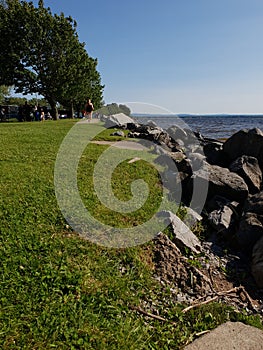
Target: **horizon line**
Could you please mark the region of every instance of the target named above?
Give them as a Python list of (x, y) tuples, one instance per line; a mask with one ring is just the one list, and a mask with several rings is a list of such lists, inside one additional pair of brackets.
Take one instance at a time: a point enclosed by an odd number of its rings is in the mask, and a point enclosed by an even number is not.
[(132, 113), (131, 111), (131, 117), (132, 115), (151, 116), (263, 116), (263, 112), (259, 113), (144, 113), (136, 112)]

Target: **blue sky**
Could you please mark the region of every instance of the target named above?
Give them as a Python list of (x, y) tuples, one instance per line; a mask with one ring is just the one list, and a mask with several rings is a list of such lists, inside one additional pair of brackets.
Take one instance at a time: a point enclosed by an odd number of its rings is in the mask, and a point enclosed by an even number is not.
[(263, 113), (263, 0), (257, 0), (111, 0), (74, 0), (53, 1), (45, 0), (45, 6), (49, 6), (54, 13), (62, 12), (66, 15), (70, 15), (78, 22), (77, 30), (81, 41), (86, 43), (86, 48), (90, 56), (98, 58), (99, 63), (98, 68), (105, 86), (104, 99), (106, 103), (116, 102), (121, 103), (132, 101), (159, 105), (175, 113)]

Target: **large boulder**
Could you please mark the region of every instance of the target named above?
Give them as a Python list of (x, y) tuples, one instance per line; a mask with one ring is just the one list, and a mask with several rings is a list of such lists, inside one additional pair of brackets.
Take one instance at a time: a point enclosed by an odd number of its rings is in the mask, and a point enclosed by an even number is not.
[(261, 215), (262, 213), (263, 215), (263, 191), (260, 192), (250, 197), (249, 197), (245, 203), (244, 208), (244, 212), (250, 212)]
[(184, 223), (190, 228), (194, 227), (196, 223), (201, 222), (203, 218), (202, 217), (202, 216), (192, 209), (188, 207), (183, 208), (186, 210), (186, 216), (184, 218)]
[(251, 268), (252, 274), (259, 288), (263, 288), (263, 235), (255, 244), (252, 253), (252, 257)]
[(199, 170), (194, 173), (193, 177), (202, 182), (208, 181), (208, 199), (212, 198), (213, 196), (218, 195), (228, 198), (228, 199), (240, 202), (244, 201), (248, 195), (248, 188), (244, 180), (240, 176), (235, 173), (229, 171), (229, 169), (220, 167), (215, 165), (210, 165), (206, 163), (204, 168)]
[(178, 139), (182, 140), (186, 140), (187, 138), (187, 134), (185, 130), (178, 126), (171, 126), (166, 130), (167, 132), (174, 141), (177, 141)]
[(177, 143), (173, 143), (172, 144), (171, 139), (168, 133), (164, 131), (161, 131), (156, 139), (157, 143), (163, 147), (167, 147), (176, 152), (176, 151), (180, 150), (179, 144)]
[(106, 128), (121, 127), (126, 127), (128, 123), (134, 123), (134, 120), (130, 117), (126, 115), (123, 113), (120, 113), (112, 115), (105, 117), (105, 115), (103, 121), (105, 122), (105, 126)]
[(147, 125), (154, 128), (159, 126), (157, 124), (157, 123), (151, 120), (148, 120), (146, 124)]
[(240, 222), (239, 227), (236, 234), (237, 243), (247, 255), (250, 255), (253, 247), (258, 240), (263, 236), (263, 216), (255, 214), (256, 213), (246, 212), (241, 218)]
[(193, 341), (194, 342), (184, 347), (184, 350), (202, 350), (206, 349), (221, 350), (233, 350), (237, 349), (244, 350), (258, 350), (262, 349), (263, 337), (263, 332), (262, 330), (240, 322), (232, 322), (228, 321), (228, 322), (222, 324), (213, 330)]
[(259, 166), (257, 158), (250, 156), (243, 155), (235, 160), (229, 167), (230, 171), (234, 172), (241, 176), (245, 181), (251, 194), (254, 194), (260, 191), (261, 187), (262, 177), (262, 172)]
[(165, 148), (166, 148), (171, 151), (172, 150), (179, 145), (177, 143), (175, 144), (171, 142), (171, 138), (168, 133), (161, 128), (152, 124), (145, 124), (127, 123), (127, 128), (131, 132), (127, 135), (132, 138), (138, 138), (148, 140), (160, 145)]
[(229, 158), (230, 161), (233, 161), (239, 157), (244, 155), (251, 156), (257, 158), (261, 169), (263, 169), (263, 133), (259, 128), (255, 128), (250, 130), (241, 130), (233, 135), (224, 143), (223, 148), (224, 151)]
[(179, 147), (177, 145), (184, 148), (185, 152), (188, 154), (189, 152), (193, 153), (194, 152), (198, 152), (203, 153), (203, 148), (200, 141), (196, 135), (190, 129), (182, 128), (178, 126), (172, 126), (166, 130), (169, 135), (171, 139), (171, 142), (175, 144), (175, 148)]
[(162, 154), (157, 157), (154, 162), (159, 165), (166, 166), (172, 165), (171, 161), (175, 164), (178, 171), (181, 172), (185, 173), (188, 175), (192, 175), (192, 168), (190, 162), (182, 152), (167, 152), (164, 154)]
[(159, 213), (160, 218), (161, 217), (165, 217), (167, 224), (170, 224), (173, 232), (173, 240), (177, 247), (181, 249), (186, 247), (195, 253), (200, 253), (201, 249), (201, 243), (199, 240), (184, 222), (175, 214), (169, 211), (164, 211)]
[(254, 245), (263, 235), (263, 190), (257, 194), (250, 196), (245, 202), (243, 208), (243, 212), (236, 235), (237, 241), (240, 247), (249, 254), (250, 254)]
[(187, 154), (190, 163), (193, 170), (194, 171), (195, 171), (202, 168), (206, 159), (205, 155), (197, 152), (193, 152), (195, 153), (188, 153), (188, 156)]
[[(220, 233), (225, 237), (229, 236), (230, 233), (231, 235), (231, 229), (233, 226), (238, 216), (236, 211), (234, 207), (238, 205), (238, 203), (236, 202), (230, 202), (229, 204), (225, 204), (220, 208), (209, 213), (208, 218), (208, 220), (218, 233)], [(233, 204), (231, 206), (231, 203), (235, 203)]]
[(222, 142), (213, 140), (213, 141), (204, 142), (203, 149), (203, 151), (206, 157), (208, 163), (212, 164), (213, 165), (226, 166), (227, 164), (225, 160), (226, 160), (225, 154), (223, 151), (223, 144)]

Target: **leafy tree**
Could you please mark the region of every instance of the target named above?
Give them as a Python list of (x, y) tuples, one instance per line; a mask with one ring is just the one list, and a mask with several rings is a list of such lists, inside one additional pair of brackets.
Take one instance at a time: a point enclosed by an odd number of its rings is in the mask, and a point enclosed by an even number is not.
[(42, 98), (36, 98), (36, 97), (29, 99), (25, 97), (9, 96), (5, 98), (4, 103), (8, 105), (24, 105), (26, 101), (27, 101), (29, 105), (34, 106), (40, 104), (38, 105), (43, 106), (50, 107), (46, 100)]
[(96, 109), (101, 105), (103, 87), (101, 83), (100, 75), (97, 70), (97, 60), (89, 57), (85, 49), (84, 44), (79, 42), (76, 22), (70, 17), (65, 17), (63, 13), (52, 15), (50, 8), (45, 8), (43, 1), (39, 1), (38, 7), (34, 7), (32, 2), (13, 0), (6, 0), (6, 7), (0, 3), (0, 44), (4, 49), (4, 54), (0, 58), (0, 84), (14, 85), (16, 92), (27, 94), (37, 93), (43, 96), (51, 107), (53, 117), (57, 118), (57, 102), (72, 109), (84, 103), (88, 96), (92, 99)]
[(0, 86), (0, 104), (3, 104), (4, 103), (6, 98), (10, 93), (10, 87), (8, 87), (4, 85)]
[(27, 98), (25, 97), (19, 97), (11, 96), (5, 99), (5, 104), (10, 105), (24, 105), (27, 100)]
[(131, 113), (131, 111), (129, 107), (125, 105), (121, 104), (119, 104), (119, 108), (121, 109), (123, 113), (129, 116)]
[(43, 107), (45, 106), (46, 107), (50, 107), (47, 101), (43, 98), (35, 98), (35, 97), (30, 99), (29, 98), (28, 103), (33, 106), (39, 105)]
[(121, 113), (123, 113), (127, 115), (130, 115), (131, 112), (128, 106), (120, 104), (119, 106), (117, 103), (113, 103), (105, 105), (99, 109), (98, 110), (99, 113), (106, 115), (111, 115)]

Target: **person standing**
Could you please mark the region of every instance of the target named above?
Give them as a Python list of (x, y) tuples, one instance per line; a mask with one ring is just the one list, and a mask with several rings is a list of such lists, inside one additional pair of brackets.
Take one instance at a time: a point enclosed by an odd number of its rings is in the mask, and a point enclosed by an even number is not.
[(0, 112), (0, 121), (2, 122), (6, 120), (6, 116), (5, 109), (4, 107), (1, 107)]
[(41, 108), (40, 120), (43, 122), (44, 120), (45, 122), (45, 114), (43, 109)]
[(40, 115), (37, 104), (34, 108), (34, 112), (33, 112), (35, 119), (35, 121), (39, 121), (40, 119)]
[(87, 102), (85, 106), (85, 113), (89, 121), (90, 120), (91, 122), (92, 118), (92, 113), (94, 109), (93, 105), (90, 99), (87, 99)]

